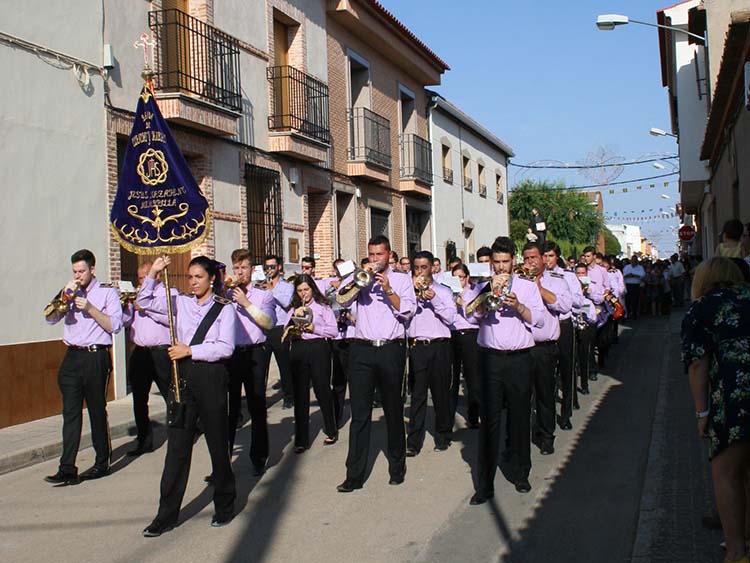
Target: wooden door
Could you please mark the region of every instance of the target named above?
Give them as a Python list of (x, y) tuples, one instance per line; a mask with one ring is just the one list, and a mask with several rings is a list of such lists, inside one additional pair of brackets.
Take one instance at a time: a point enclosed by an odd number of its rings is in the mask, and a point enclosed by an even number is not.
[(274, 44), (274, 64), (276, 71), (274, 82), (274, 124), (277, 129), (282, 128), (287, 130), (290, 126), (290, 89), (289, 64), (289, 38), (288, 27), (283, 23), (276, 19), (273, 22)]

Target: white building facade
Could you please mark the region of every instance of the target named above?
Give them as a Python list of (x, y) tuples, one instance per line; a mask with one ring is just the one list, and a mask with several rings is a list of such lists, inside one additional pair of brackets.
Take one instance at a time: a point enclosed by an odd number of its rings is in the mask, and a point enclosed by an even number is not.
[(509, 235), (508, 187), (507, 176), (508, 159), (514, 155), (512, 148), (490, 131), (447, 100), (434, 92), (428, 92), (430, 140), (432, 144), (433, 169), (434, 181), (432, 199), (432, 252), (443, 261), (456, 255), (466, 262), (475, 261), (477, 249), (483, 246), (490, 246), (496, 237)]
[(621, 247), (621, 252), (625, 257), (629, 257), (637, 252), (641, 252), (641, 231), (640, 227), (636, 225), (618, 224), (607, 224), (606, 226), (618, 241)]

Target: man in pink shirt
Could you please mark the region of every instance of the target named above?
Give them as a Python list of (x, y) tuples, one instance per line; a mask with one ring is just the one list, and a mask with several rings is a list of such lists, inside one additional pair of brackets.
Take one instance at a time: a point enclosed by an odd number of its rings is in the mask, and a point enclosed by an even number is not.
[(92, 432), (92, 440), (96, 454), (94, 466), (81, 475), (81, 479), (96, 479), (108, 475), (110, 470), (111, 447), (106, 407), (106, 394), (112, 366), (111, 354), (112, 336), (122, 328), (122, 309), (117, 291), (113, 288), (101, 285), (95, 276), (95, 257), (91, 251), (85, 249), (75, 252), (71, 257), (73, 278), (59, 294), (68, 309), (63, 313), (53, 307), (45, 308), (45, 319), (48, 324), (55, 324), (64, 319), (63, 340), (68, 348), (59, 370), (58, 379), (63, 405), (63, 444), (59, 468), (56, 474), (45, 477), (45, 481), (58, 485), (70, 485), (78, 482), (78, 472), (75, 463), (81, 435), (83, 401), (86, 401)]

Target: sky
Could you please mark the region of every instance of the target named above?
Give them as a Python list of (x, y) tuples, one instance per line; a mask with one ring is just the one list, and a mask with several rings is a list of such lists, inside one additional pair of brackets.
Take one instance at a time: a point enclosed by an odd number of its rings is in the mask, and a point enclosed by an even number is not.
[[(571, 2), (532, 0), (509, 2), (505, 0), (379, 0), (451, 67), (436, 90), (508, 143), (517, 155), (511, 161), (521, 164), (555, 161), (579, 165), (602, 147), (608, 155), (627, 161), (677, 154), (677, 145), (672, 137), (652, 137), (648, 132), (653, 126), (671, 132), (666, 89), (662, 86), (657, 29), (632, 23), (607, 32), (598, 30), (595, 23), (598, 14), (613, 13), (648, 22), (656, 22), (656, 11), (675, 3), (643, 0), (613, 1), (576, 0)], [(581, 186), (614, 181), (628, 183), (603, 189), (605, 216), (618, 216), (606, 222), (636, 224), (664, 253), (674, 251), (678, 218), (624, 220), (619, 217), (652, 217), (662, 209), (672, 211), (679, 200), (677, 175), (643, 182), (628, 181), (676, 171), (677, 160), (667, 160), (659, 170), (649, 163), (624, 167), (616, 180), (590, 178), (571, 170), (524, 170), (511, 166), (508, 171), (510, 188), (525, 178), (556, 181)]]

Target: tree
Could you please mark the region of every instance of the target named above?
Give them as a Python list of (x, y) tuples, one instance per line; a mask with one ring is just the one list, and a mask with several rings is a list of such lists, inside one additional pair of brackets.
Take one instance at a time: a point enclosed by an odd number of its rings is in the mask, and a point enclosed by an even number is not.
[(611, 231), (605, 226), (603, 228), (603, 233), (605, 245), (605, 254), (616, 256), (621, 253), (621, 247), (620, 243)]
[(604, 226), (602, 215), (590, 205), (590, 201), (584, 194), (573, 189), (569, 189), (560, 181), (553, 183), (542, 181), (524, 180), (513, 189), (509, 198), (509, 208), (511, 219), (511, 236), (517, 244), (525, 244), (525, 235), (532, 216), (532, 209), (537, 208), (545, 219), (547, 228), (547, 237), (560, 243), (566, 241), (571, 245), (580, 247), (589, 244), (596, 239)]

